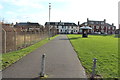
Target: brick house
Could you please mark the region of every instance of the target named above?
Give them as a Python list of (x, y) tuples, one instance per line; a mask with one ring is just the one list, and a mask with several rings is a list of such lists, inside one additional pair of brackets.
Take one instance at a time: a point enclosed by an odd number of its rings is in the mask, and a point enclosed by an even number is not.
[[(114, 34), (116, 29), (116, 28), (112, 22), (112, 24), (106, 23), (106, 19), (105, 19), (102, 21), (89, 20), (87, 17), (87, 22), (82, 23), (80, 26), (80, 27), (88, 25), (86, 26), (88, 26), (92, 28), (93, 29), (88, 31), (88, 32), (94, 34)], [(80, 30), (80, 34), (82, 31), (83, 30)]]
[(44, 27), (38, 23), (26, 22), (21, 22), (19, 23), (15, 22), (17, 23), (13, 26), (16, 28), (25, 29), (26, 31), (33, 30), (38, 30), (42, 27)]
[(9, 24), (11, 23), (5, 23), (1, 22), (3, 28), (4, 27), (14, 27), (13, 23)]

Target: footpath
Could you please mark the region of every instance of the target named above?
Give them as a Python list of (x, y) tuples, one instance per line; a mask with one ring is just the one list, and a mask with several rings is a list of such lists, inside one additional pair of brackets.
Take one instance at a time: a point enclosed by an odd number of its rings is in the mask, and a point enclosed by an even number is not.
[(86, 76), (85, 71), (80, 62), (77, 56), (77, 54), (74, 50), (71, 44), (66, 35), (61, 35), (52, 40), (46, 44), (36, 50), (24, 57), (23, 58), (12, 65), (4, 70), (2, 73), (2, 77), (5, 78), (36, 78), (40, 76), (41, 67), (41, 63), (42, 57), (40, 57), (44, 54), (46, 54), (45, 62), (45, 74), (49, 75), (48, 76), (48, 78), (86, 78)]

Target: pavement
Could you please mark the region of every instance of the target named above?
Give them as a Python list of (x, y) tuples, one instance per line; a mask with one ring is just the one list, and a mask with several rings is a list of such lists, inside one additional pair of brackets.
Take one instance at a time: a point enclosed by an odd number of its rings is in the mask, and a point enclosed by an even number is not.
[(40, 47), (31, 53), (24, 57), (20, 60), (15, 63), (4, 70), (2, 72), (2, 77), (5, 78), (36, 78), (40, 76), (41, 66), (42, 55), (45, 54), (46, 54), (45, 63), (45, 74), (49, 75), (48, 76), (48, 78), (86, 78), (86, 76), (85, 71), (80, 62), (77, 56), (77, 54), (74, 50), (69, 40), (66, 35), (61, 35), (57, 37), (41, 47)]

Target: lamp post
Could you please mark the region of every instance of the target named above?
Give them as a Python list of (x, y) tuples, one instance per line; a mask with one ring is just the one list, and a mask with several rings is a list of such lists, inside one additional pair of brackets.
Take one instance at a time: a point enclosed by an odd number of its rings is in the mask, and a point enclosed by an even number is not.
[(51, 7), (51, 3), (49, 3), (49, 35), (47, 36), (49, 36), (48, 40), (50, 40), (50, 13)]

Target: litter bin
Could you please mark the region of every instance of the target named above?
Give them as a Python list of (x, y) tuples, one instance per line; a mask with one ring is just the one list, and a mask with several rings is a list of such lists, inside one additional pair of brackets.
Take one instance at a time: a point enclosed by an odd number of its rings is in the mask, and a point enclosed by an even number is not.
[(88, 34), (86, 29), (83, 29), (82, 32), (82, 37), (88, 37)]

